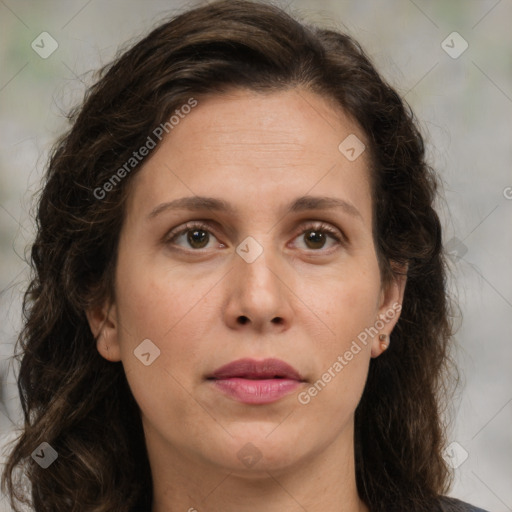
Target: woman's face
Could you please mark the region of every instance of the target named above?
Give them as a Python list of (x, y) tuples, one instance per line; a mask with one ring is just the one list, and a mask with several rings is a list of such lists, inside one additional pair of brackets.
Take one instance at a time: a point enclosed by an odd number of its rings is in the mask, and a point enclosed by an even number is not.
[[(372, 234), (372, 206), (366, 137), (358, 126), (326, 100), (308, 91), (297, 89), (264, 95), (242, 90), (201, 100), (187, 115), (183, 115), (134, 178), (120, 239), (116, 275), (116, 303), (88, 313), (91, 329), (98, 337), (97, 349), (107, 360), (122, 361), (131, 390), (140, 407), (150, 459), (171, 457), (240, 474), (269, 470), (280, 471), (320, 457), (327, 450), (339, 451), (352, 446), (354, 413), (365, 384), (370, 358), (381, 355), (378, 333), (390, 334), (398, 318), (405, 283), (400, 280), (383, 289)], [(282, 369), (266, 369), (284, 378), (276, 378), (257, 366), (240, 366), (213, 380), (216, 369), (243, 358), (258, 363), (268, 358), (282, 360), (296, 370), (295, 378)], [(176, 209), (167, 204), (182, 198), (190, 198)], [(215, 205), (198, 199), (205, 197), (216, 201)]]

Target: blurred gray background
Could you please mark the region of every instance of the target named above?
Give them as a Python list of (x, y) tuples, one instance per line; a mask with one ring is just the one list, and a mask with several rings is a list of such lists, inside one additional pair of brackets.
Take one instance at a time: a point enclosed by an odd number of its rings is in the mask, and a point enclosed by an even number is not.
[[(455, 472), (455, 482), (449, 494), (494, 512), (512, 511), (512, 272), (511, 268), (512, 240), (512, 0), (428, 0), (354, 1), (274, 0), (276, 4), (307, 21), (350, 33), (361, 43), (386, 79), (402, 94), (415, 111), (427, 140), (430, 162), (439, 170), (444, 184), (443, 199), (437, 204), (444, 223), (444, 240), (450, 250), (453, 274), (449, 285), (460, 306), (457, 358), (464, 381), (454, 404), (454, 419), (446, 454)], [(21, 322), (21, 297), (30, 276), (23, 258), (34, 233), (30, 212), (52, 141), (67, 127), (62, 113), (81, 100), (86, 87), (92, 83), (92, 72), (112, 59), (119, 46), (146, 33), (165, 16), (183, 11), (202, 2), (111, 0), (81, 0), (59, 1), (0, 0), (0, 432), (9, 433), (22, 421), (11, 357)]]

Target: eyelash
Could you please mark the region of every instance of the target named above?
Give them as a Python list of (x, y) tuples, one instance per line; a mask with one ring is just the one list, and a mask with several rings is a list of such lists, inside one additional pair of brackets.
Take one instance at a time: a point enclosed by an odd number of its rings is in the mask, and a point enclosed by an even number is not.
[[(320, 221), (316, 221), (302, 226), (301, 230), (294, 238), (308, 231), (317, 231), (328, 234), (336, 241), (338, 246), (343, 246), (347, 243), (345, 237), (336, 229), (325, 223)], [(215, 232), (209, 224), (201, 221), (190, 221), (183, 226), (172, 230), (165, 236), (164, 241), (165, 244), (170, 244), (179, 236), (189, 231), (196, 229), (207, 231), (218, 238)], [(184, 249), (190, 252), (201, 252), (201, 249)], [(316, 252), (322, 252), (323, 249), (309, 249), (309, 251)]]

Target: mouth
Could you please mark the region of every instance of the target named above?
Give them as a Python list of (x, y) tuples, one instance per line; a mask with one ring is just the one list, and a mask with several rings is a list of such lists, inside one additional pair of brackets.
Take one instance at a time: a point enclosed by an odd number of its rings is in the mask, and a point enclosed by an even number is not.
[(261, 405), (277, 401), (297, 389), (305, 380), (295, 369), (283, 361), (276, 359), (268, 359), (261, 361), (249, 359), (241, 359), (228, 364), (218, 369), (206, 378), (213, 383), (214, 388), (230, 398), (246, 404)]
[(287, 363), (278, 359), (267, 359), (260, 361), (247, 358), (234, 361), (215, 370), (212, 374), (207, 377), (208, 380), (214, 380), (236, 378), (254, 380), (281, 379), (287, 379), (301, 382), (305, 381), (298, 371)]

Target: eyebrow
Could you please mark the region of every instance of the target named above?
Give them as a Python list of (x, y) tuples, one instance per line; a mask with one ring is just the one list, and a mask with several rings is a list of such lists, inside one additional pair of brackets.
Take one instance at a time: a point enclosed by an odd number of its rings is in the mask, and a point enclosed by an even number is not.
[[(155, 207), (148, 215), (148, 219), (152, 219), (166, 211), (173, 210), (206, 211), (206, 210), (225, 213), (235, 216), (238, 214), (237, 209), (227, 201), (218, 198), (199, 196), (192, 196), (176, 199), (168, 202), (162, 203)], [(342, 199), (326, 196), (301, 196), (293, 201), (288, 207), (286, 213), (294, 213), (315, 210), (339, 209), (352, 216), (362, 218), (358, 209), (350, 203)]]

